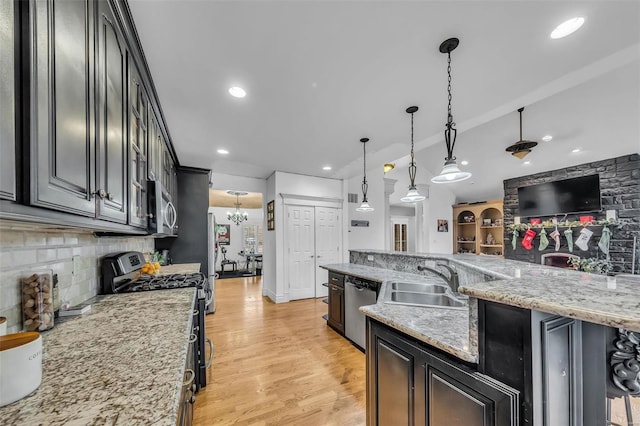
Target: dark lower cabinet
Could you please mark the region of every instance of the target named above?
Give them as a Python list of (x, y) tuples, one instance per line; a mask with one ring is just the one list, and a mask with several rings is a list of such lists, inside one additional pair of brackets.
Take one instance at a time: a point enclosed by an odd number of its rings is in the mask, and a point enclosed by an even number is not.
[(16, 17), (14, 0), (5, 0), (0, 3), (0, 51), (3, 55), (0, 64), (0, 112), (0, 156), (0, 198), (10, 200), (16, 200), (16, 157), (15, 146), (16, 140), (15, 103), (16, 99), (15, 92), (16, 75), (15, 70), (16, 36), (15, 31), (16, 27), (15, 22)]
[(331, 272), (329, 272), (328, 291), (328, 315), (327, 324), (344, 336), (345, 331), (344, 298), (344, 275)]
[(551, 314), (514, 307), (493, 302), (478, 300), (479, 352), (480, 356), (479, 371), (500, 381), (520, 391), (520, 425), (565, 426), (601, 426), (606, 424), (605, 402), (607, 373), (605, 327)]
[(23, 86), (31, 107), (22, 109), (28, 114), (30, 149), (30, 204), (85, 216), (95, 216), (95, 203), (92, 196), (94, 185), (94, 162), (95, 158), (93, 97), (94, 91), (92, 60), (94, 43), (93, 30), (94, 26), (93, 13), (94, 1), (73, 1), (33, 0), (21, 5), (29, 10), (23, 15), (29, 20), (22, 30), (31, 51), (22, 58), (31, 58), (28, 71), (30, 78)]
[(368, 323), (367, 356), (367, 424), (379, 426), (394, 425), (465, 426), (514, 426), (519, 424), (519, 391), (479, 373), (463, 362), (457, 362), (436, 352), (426, 345), (369, 318)]

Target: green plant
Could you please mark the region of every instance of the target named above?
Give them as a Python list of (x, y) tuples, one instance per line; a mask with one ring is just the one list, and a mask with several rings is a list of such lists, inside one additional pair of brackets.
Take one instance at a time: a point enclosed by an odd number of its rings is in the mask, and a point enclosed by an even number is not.
[(588, 258), (571, 258), (566, 262), (571, 264), (575, 269), (586, 272), (602, 274), (605, 274), (611, 271), (613, 268), (612, 264), (606, 259)]

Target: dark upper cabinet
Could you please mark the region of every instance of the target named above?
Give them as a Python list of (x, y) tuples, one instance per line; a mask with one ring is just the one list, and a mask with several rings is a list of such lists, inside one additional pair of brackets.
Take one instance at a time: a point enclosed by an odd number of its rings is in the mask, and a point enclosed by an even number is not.
[(152, 108), (149, 108), (148, 119), (149, 124), (148, 129), (147, 158), (147, 176), (149, 180), (160, 180), (160, 142), (161, 144), (159, 124), (155, 114)]
[(129, 65), (129, 145), (129, 224), (146, 229), (147, 225), (146, 205), (147, 195), (146, 183), (147, 179), (147, 148), (149, 131), (148, 120), (148, 98), (136, 66), (130, 60)]
[(0, 153), (0, 198), (11, 200), (16, 200), (15, 138), (16, 134), (15, 111), (15, 38), (15, 9), (13, 0), (0, 1), (0, 50), (3, 56), (0, 62), (0, 112)]
[(31, 105), (29, 121), (30, 145), (30, 204), (65, 211), (84, 216), (94, 216), (95, 204), (92, 195), (94, 184), (94, 172), (93, 167), (95, 156), (94, 144), (93, 79), (92, 57), (94, 44), (92, 10), (94, 3), (90, 1), (29, 1), (29, 45), (31, 49), (29, 100)]
[(96, 80), (98, 85), (97, 120), (97, 191), (99, 195), (96, 216), (100, 218), (127, 223), (127, 98), (127, 50), (120, 27), (110, 1), (98, 1), (96, 68)]
[[(175, 164), (165, 144), (171, 144), (164, 137), (167, 133), (128, 8), (125, 0), (77, 0), (73, 1), (33, 0), (18, 1), (0, 0), (0, 47), (2, 54), (0, 66), (0, 197), (3, 201), (0, 215), (41, 217), (44, 223), (58, 222), (98, 229), (115, 229), (122, 232), (140, 233), (147, 225), (147, 203), (146, 182), (148, 178), (162, 180), (166, 188), (177, 198)], [(53, 210), (34, 209), (21, 204)]]

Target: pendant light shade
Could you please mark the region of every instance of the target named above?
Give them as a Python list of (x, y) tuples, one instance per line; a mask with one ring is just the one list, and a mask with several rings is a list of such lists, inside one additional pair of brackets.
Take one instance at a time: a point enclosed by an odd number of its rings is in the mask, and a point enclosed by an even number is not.
[(415, 163), (414, 154), (414, 149), (413, 114), (418, 110), (418, 106), (412, 106), (406, 109), (407, 113), (411, 114), (411, 146), (409, 171), (410, 183), (409, 189), (407, 195), (401, 198), (401, 202), (412, 203), (422, 201), (427, 198), (419, 194), (415, 184), (415, 179), (417, 168)]
[(451, 51), (455, 50), (459, 43), (459, 39), (455, 38), (450, 38), (440, 44), (439, 51), (447, 54), (448, 62), (447, 70), (448, 76), (448, 107), (447, 120), (445, 134), (445, 141), (447, 149), (447, 154), (444, 165), (440, 174), (432, 178), (431, 181), (436, 184), (460, 182), (471, 177), (471, 173), (462, 171), (457, 167), (456, 158), (453, 154), (457, 133), (451, 110), (451, 102), (452, 98), (451, 91)]
[(459, 169), (455, 160), (449, 160), (445, 162), (445, 163), (439, 175), (431, 179), (433, 183), (450, 183), (462, 181), (467, 179), (471, 177), (471, 173), (462, 171)]
[(355, 211), (362, 212), (369, 212), (374, 211), (374, 208), (369, 205), (367, 197), (368, 186), (366, 178), (366, 143), (370, 140), (367, 138), (359, 139), (363, 146), (363, 167), (364, 169), (362, 185), (363, 200), (361, 205)]
[(534, 141), (523, 140), (522, 135), (522, 114), (524, 107), (518, 109), (519, 114), (520, 126), (520, 139), (515, 143), (506, 148), (506, 151), (511, 153), (514, 156), (520, 159), (522, 159), (531, 152), (532, 148), (534, 148), (538, 143)]

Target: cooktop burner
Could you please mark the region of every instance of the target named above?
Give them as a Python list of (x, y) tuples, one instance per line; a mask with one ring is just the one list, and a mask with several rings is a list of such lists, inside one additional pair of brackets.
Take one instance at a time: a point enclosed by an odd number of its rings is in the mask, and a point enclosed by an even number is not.
[(142, 275), (137, 280), (132, 281), (130, 285), (120, 290), (120, 292), (135, 292), (155, 290), (189, 287), (195, 287), (202, 288), (206, 283), (206, 277), (201, 273), (195, 273), (191, 274), (175, 274), (158, 276), (152, 275)]

